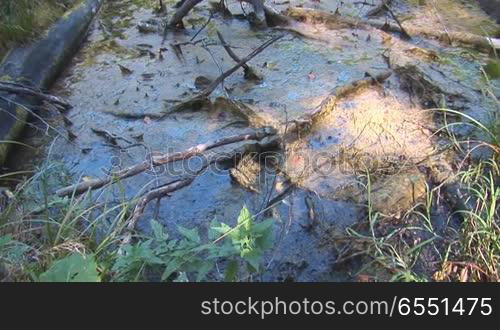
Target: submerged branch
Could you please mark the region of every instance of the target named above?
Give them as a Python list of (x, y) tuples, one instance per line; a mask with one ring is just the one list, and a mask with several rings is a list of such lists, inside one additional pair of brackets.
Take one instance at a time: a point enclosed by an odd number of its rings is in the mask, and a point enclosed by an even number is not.
[(255, 140), (259, 141), (276, 133), (274, 129), (270, 128), (262, 128), (252, 133), (233, 136), (222, 138), (211, 143), (201, 144), (180, 152), (161, 154), (154, 154), (142, 162), (113, 173), (107, 177), (98, 179), (93, 179), (69, 186), (61, 189), (56, 192), (59, 197), (68, 196), (73, 194), (77, 195), (87, 191), (101, 188), (108, 184), (116, 182), (120, 180), (134, 176), (151, 168), (177, 161), (184, 160), (199, 155), (208, 150), (225, 145), (248, 140)]

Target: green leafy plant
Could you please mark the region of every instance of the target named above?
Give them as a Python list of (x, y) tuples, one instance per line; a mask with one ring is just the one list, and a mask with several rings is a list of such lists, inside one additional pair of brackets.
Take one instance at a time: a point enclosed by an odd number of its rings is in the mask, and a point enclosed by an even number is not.
[(177, 226), (180, 239), (171, 239), (164, 230), (161, 224), (154, 220), (151, 221), (152, 231), (152, 238), (125, 246), (112, 268), (117, 280), (142, 280), (148, 269), (154, 273), (162, 269), (161, 280), (187, 280), (191, 277), (196, 281), (205, 280), (217, 261), (226, 261), (225, 276), (225, 281), (233, 281), (237, 278), (240, 262), (246, 263), (250, 272), (257, 272), (265, 252), (272, 246), (273, 235), (272, 231), (273, 219), (268, 219), (259, 223), (255, 223), (248, 209), (244, 206), (237, 220), (236, 226), (232, 227), (224, 223), (213, 222), (209, 231), (209, 243), (203, 244), (198, 230)]
[(247, 265), (250, 272), (257, 272), (265, 251), (272, 247), (273, 241), (273, 235), (272, 231), (273, 219), (267, 219), (259, 223), (255, 223), (248, 209), (243, 206), (237, 221), (237, 225), (233, 228), (226, 224), (222, 223), (213, 225), (211, 229), (217, 233), (219, 233), (228, 238), (221, 248), (213, 251), (216, 255), (221, 256), (221, 251), (224, 257), (230, 256), (232, 259), (227, 266), (225, 274), (225, 280), (230, 281), (234, 280), (238, 271), (238, 262), (234, 257), (239, 256)]
[(26, 252), (30, 250), (30, 247), (20, 242), (13, 239), (12, 235), (8, 234), (0, 237), (0, 265), (3, 264), (9, 266), (18, 266), (23, 263)]
[(50, 268), (39, 276), (38, 280), (41, 282), (100, 282), (100, 278), (97, 269), (97, 264), (93, 255), (89, 255), (85, 256), (79, 253), (73, 253), (53, 263)]

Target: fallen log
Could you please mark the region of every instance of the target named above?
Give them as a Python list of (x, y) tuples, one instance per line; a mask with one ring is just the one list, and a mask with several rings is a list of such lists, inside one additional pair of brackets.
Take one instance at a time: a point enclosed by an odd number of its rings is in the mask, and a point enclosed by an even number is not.
[[(300, 8), (289, 8), (285, 14), (290, 17), (298, 21), (316, 24), (326, 24), (330, 29), (347, 28), (357, 28), (362, 29), (375, 28), (387, 32), (405, 34), (399, 25), (380, 21), (359, 19), (324, 12), (312, 9)], [(500, 39), (485, 37), (465, 32), (449, 31), (448, 32), (430, 28), (410, 26), (405, 26), (404, 29), (408, 35), (415, 36), (419, 36), (438, 40), (445, 43), (454, 42), (483, 51), (488, 52), (493, 48), (500, 49)]]

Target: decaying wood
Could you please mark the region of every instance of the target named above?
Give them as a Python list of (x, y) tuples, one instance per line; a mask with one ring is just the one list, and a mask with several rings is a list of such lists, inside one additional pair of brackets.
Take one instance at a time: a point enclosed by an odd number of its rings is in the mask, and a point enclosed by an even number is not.
[[(253, 6), (255, 14), (259, 21), (265, 21), (265, 24), (272, 26), (283, 24), (288, 20), (285, 16), (276, 13), (271, 9), (265, 5), (263, 0), (241, 0), (249, 3)], [(204, 0), (186, 0), (181, 2), (180, 6), (175, 13), (167, 25), (164, 31), (164, 36), (165, 36), (169, 28), (175, 28), (179, 27), (183, 28), (182, 20), (191, 10), (191, 9)]]
[(266, 16), (267, 25), (271, 27), (283, 25), (287, 25), (291, 24), (292, 19), (284, 15), (282, 15), (278, 13), (274, 10), (264, 5), (264, 12)]
[(119, 171), (115, 172), (104, 178), (97, 179), (93, 179), (63, 188), (55, 192), (59, 196), (68, 196), (73, 194), (77, 195), (87, 191), (101, 188), (108, 184), (115, 182), (134, 176), (151, 168), (170, 163), (187, 159), (200, 154), (211, 149), (225, 145), (248, 140), (255, 140), (259, 141), (269, 136), (276, 134), (274, 129), (266, 127), (255, 131), (252, 133), (233, 136), (222, 138), (211, 143), (201, 144), (183, 151), (179, 152), (163, 154), (153, 154), (150, 158), (139, 163)]
[(21, 94), (31, 96), (39, 99), (53, 104), (61, 107), (65, 110), (68, 110), (72, 108), (70, 104), (55, 96), (38, 91), (30, 87), (23, 85), (15, 83), (5, 82), (0, 82), (0, 90), (15, 94)]
[(263, 127), (265, 126), (276, 127), (279, 125), (272, 116), (267, 116), (263, 115), (248, 105), (243, 102), (222, 97), (217, 97), (213, 103), (214, 109), (222, 109), (226, 112), (230, 112), (235, 113), (238, 117), (243, 117), (246, 124), (255, 127)]
[(168, 183), (152, 189), (139, 197), (132, 214), (127, 222), (124, 238), (121, 243), (121, 246), (130, 243), (136, 225), (141, 216), (144, 214), (145, 209), (149, 203), (155, 200), (160, 200), (173, 192), (189, 186), (200, 174), (204, 172), (207, 167), (215, 163), (223, 164), (230, 161), (231, 163), (240, 161), (242, 156), (257, 153), (259, 154), (271, 150), (275, 150), (277, 148), (277, 141), (272, 139), (272, 138), (265, 143), (257, 142), (253, 144), (248, 144), (234, 149), (226, 153), (218, 153), (204, 160), (204, 164), (196, 173), (180, 178)]
[[(403, 31), (399, 25), (380, 21), (358, 19), (324, 12), (312, 9), (300, 8), (290, 8), (286, 11), (286, 15), (296, 20), (313, 24), (317, 23), (324, 24), (333, 29), (337, 29), (343, 27), (357, 28), (362, 29), (375, 28), (383, 31), (403, 34)], [(490, 38), (477, 35), (465, 32), (448, 31), (448, 32), (430, 28), (411, 26), (405, 26), (406, 33), (413, 36), (419, 36), (429, 38), (436, 39), (442, 42), (448, 42), (450, 38), (453, 42), (487, 52), (491, 51), (492, 47), (500, 49), (500, 39)]]

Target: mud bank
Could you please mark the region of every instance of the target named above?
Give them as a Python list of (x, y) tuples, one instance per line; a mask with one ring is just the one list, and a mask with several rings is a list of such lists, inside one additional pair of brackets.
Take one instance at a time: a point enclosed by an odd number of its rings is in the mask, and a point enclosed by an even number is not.
[[(49, 89), (77, 51), (85, 37), (91, 22), (102, 4), (103, 0), (86, 0), (59, 20), (47, 33), (43, 39), (29, 46), (15, 49), (9, 52), (0, 66), (0, 80), (4, 81), (21, 83), (34, 88), (44, 90)], [(11, 141), (16, 141), (21, 133), (29, 116), (26, 106), (36, 105), (36, 101), (30, 97), (8, 94), (0, 91), (0, 164), (4, 163), (11, 145)]]

